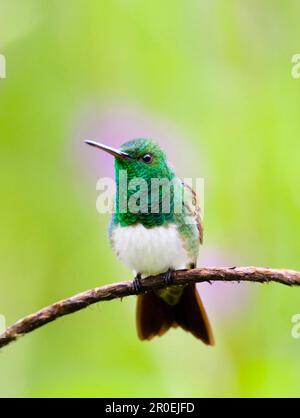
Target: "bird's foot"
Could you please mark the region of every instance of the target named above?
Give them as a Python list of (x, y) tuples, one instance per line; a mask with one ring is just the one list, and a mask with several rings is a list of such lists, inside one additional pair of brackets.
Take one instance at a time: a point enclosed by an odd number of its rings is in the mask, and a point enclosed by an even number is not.
[(134, 279), (133, 282), (133, 288), (136, 295), (137, 293), (137, 295), (143, 292), (143, 287), (141, 281), (141, 275), (139, 272)]
[(171, 269), (169, 269), (164, 275), (164, 282), (166, 286), (170, 286), (172, 283), (173, 282), (172, 277), (173, 270)]

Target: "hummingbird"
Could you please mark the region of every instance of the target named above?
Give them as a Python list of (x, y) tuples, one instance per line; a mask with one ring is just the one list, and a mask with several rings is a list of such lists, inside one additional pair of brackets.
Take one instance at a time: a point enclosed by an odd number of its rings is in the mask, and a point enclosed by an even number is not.
[[(162, 336), (169, 328), (179, 326), (201, 340), (207, 345), (214, 345), (214, 339), (209, 320), (195, 284), (176, 285), (170, 286), (172, 281), (171, 275), (173, 270), (195, 268), (201, 244), (203, 243), (203, 227), (200, 206), (196, 200), (196, 196), (191, 187), (184, 183), (176, 174), (175, 168), (170, 164), (164, 151), (159, 145), (149, 138), (138, 138), (126, 142), (118, 149), (93, 141), (84, 141), (89, 145), (111, 154), (114, 158), (116, 185), (116, 191), (114, 199), (114, 209), (109, 226), (109, 237), (111, 245), (118, 258), (130, 269), (134, 272), (134, 279), (133, 283), (137, 298), (136, 321), (138, 337), (142, 340), (150, 340), (156, 336)], [(140, 195), (140, 199), (147, 198), (143, 210), (130, 210), (129, 206), (130, 200), (136, 191), (129, 183), (135, 179), (142, 179), (147, 188)], [(169, 197), (169, 206), (163, 207), (163, 194), (161, 189), (155, 194), (151, 185), (154, 179), (158, 181), (166, 179), (176, 186), (181, 193), (175, 193), (172, 187)], [(142, 282), (145, 277), (160, 274), (164, 274), (165, 287), (154, 291), (143, 292)], [(175, 211), (177, 200), (183, 198), (183, 192), (187, 192), (188, 199), (182, 205), (182, 211)], [(120, 173), (126, 173), (126, 182), (120, 187)], [(125, 211), (120, 204), (120, 199), (125, 199)], [(153, 203), (157, 204), (155, 211), (151, 210)], [(192, 218), (193, 222), (187, 222), (188, 218)]]

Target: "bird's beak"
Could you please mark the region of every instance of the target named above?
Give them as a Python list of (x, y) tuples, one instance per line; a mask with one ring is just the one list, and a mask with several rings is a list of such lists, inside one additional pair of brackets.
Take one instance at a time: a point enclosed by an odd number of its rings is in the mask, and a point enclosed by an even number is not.
[(115, 157), (123, 158), (127, 158), (131, 159), (131, 157), (126, 153), (119, 150), (106, 145), (101, 144), (94, 141), (86, 140), (85, 143), (89, 145), (100, 149), (114, 156)]

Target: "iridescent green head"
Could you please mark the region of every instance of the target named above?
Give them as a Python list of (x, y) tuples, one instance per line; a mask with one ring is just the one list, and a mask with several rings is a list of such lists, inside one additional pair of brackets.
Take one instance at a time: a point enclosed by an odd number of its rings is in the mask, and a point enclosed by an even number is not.
[(129, 155), (130, 158), (115, 158), (115, 164), (116, 174), (117, 176), (120, 170), (127, 170), (128, 178), (129, 182), (133, 178), (140, 177), (149, 182), (154, 178), (163, 178), (172, 179), (175, 173), (168, 163), (165, 153), (158, 144), (149, 139), (140, 138), (133, 140), (127, 142), (121, 146), (121, 151)]
[(127, 142), (122, 145), (119, 150), (110, 147), (93, 141), (84, 141), (88, 144), (98, 148), (111, 154), (115, 157), (115, 162), (116, 176), (117, 178), (120, 170), (126, 170), (128, 174), (128, 179), (129, 181), (134, 178), (141, 177), (147, 181), (153, 178), (165, 178), (170, 179), (174, 178), (175, 174), (173, 167), (170, 166), (167, 160), (165, 152), (161, 148), (161, 147), (150, 139), (142, 138), (138, 138)]
[[(115, 170), (117, 187), (116, 200), (116, 214), (118, 221), (122, 224), (130, 224), (140, 222), (147, 226), (151, 226), (161, 224), (173, 216), (173, 190), (171, 190), (170, 204), (171, 208), (167, 213), (162, 208), (162, 192), (159, 188), (159, 193), (153, 193), (153, 179), (164, 179), (172, 182), (176, 175), (174, 170), (167, 160), (166, 155), (159, 145), (149, 139), (139, 138), (124, 143), (119, 150), (91, 141), (86, 141), (88, 144), (101, 149), (111, 154), (115, 157)], [(131, 198), (138, 190), (140, 195), (139, 201), (147, 194), (147, 209), (140, 212), (127, 211), (125, 214), (120, 208), (120, 201), (126, 199), (126, 204), (130, 203)], [(149, 186), (142, 191), (140, 186), (134, 187), (134, 180), (141, 179)], [(151, 204), (153, 207), (154, 200), (157, 202), (158, 212), (154, 213), (150, 210)], [(126, 183), (124, 184), (122, 179), (125, 172), (126, 174)]]

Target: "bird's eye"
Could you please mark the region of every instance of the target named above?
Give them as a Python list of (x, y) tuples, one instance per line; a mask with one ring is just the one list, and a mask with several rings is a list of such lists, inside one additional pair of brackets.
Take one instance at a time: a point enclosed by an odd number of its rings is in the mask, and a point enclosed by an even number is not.
[(148, 154), (144, 154), (141, 158), (141, 159), (144, 163), (148, 164), (152, 162), (153, 158), (151, 154), (147, 153)]

